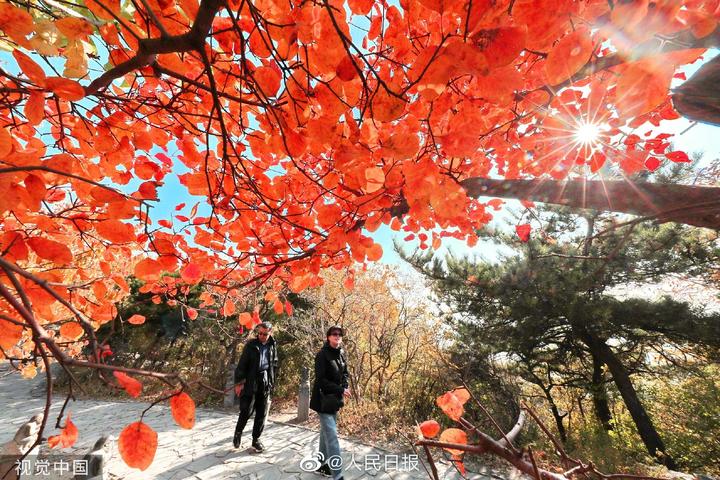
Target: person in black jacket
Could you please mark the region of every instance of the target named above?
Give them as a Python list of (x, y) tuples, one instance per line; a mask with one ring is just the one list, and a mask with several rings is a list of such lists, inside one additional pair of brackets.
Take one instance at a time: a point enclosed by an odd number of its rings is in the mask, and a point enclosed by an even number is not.
[(271, 334), (273, 325), (269, 322), (263, 322), (258, 325), (256, 330), (257, 336), (248, 342), (244, 347), (234, 375), (235, 383), (235, 394), (239, 397), (240, 411), (233, 439), (234, 448), (239, 448), (241, 441), (241, 435), (253, 409), (255, 414), (252, 434), (252, 446), (256, 452), (262, 452), (265, 448), (260, 441), (270, 404), (270, 393), (274, 387), (276, 370), (278, 361), (275, 341)]
[(342, 462), (337, 434), (337, 413), (344, 404), (344, 398), (350, 395), (347, 364), (344, 351), (341, 346), (343, 334), (343, 329), (337, 325), (329, 328), (326, 334), (326, 342), (315, 358), (315, 378), (311, 395), (310, 408), (317, 412), (320, 420), (320, 426), (319, 449), (322, 465), (317, 472), (327, 476), (331, 476), (336, 480), (342, 480)]

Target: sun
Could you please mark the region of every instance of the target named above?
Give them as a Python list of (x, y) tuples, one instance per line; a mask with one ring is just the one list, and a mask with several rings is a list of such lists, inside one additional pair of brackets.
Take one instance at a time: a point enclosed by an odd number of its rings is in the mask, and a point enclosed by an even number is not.
[(585, 145), (593, 145), (598, 141), (603, 130), (602, 125), (584, 122), (579, 124), (575, 130), (574, 135), (576, 142)]

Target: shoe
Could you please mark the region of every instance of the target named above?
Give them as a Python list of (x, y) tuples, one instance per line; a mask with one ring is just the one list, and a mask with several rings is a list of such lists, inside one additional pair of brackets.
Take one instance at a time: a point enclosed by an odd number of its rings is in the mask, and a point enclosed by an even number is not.
[(233, 439), (233, 445), (235, 448), (239, 448), (241, 443), (241, 434), (239, 433), (235, 433)]
[(332, 473), (328, 465), (327, 464), (323, 464), (322, 466), (315, 470), (315, 472), (319, 474), (327, 477), (331, 477)]
[(257, 453), (262, 453), (264, 450), (264, 446), (260, 441), (259, 439), (254, 439), (251, 446)]

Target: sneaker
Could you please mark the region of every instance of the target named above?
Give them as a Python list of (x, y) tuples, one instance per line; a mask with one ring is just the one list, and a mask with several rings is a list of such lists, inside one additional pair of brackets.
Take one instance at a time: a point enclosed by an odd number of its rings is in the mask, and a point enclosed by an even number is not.
[(323, 464), (322, 466), (315, 470), (315, 472), (321, 475), (328, 477), (332, 476), (332, 472), (327, 464)]
[(251, 446), (257, 453), (262, 453), (264, 450), (264, 446), (260, 441), (259, 439), (254, 439)]
[(235, 448), (239, 448), (241, 443), (241, 434), (239, 433), (235, 433), (233, 439), (233, 445)]

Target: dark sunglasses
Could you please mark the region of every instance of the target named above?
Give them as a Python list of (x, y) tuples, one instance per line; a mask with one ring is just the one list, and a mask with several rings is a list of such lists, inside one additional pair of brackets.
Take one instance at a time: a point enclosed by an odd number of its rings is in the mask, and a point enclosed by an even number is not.
[(336, 332), (334, 333), (332, 333), (328, 336), (335, 336), (342, 337), (344, 336), (340, 333)]
[(270, 333), (268, 332), (266, 333), (259, 333), (256, 335), (261, 336), (269, 336)]

